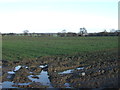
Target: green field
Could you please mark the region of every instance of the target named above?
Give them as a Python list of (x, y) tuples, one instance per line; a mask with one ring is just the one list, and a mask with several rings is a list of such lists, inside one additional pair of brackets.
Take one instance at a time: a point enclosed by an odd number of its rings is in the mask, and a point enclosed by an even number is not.
[(21, 60), (27, 58), (34, 58), (42, 56), (48, 56), (65, 55), (73, 55), (86, 52), (102, 51), (107, 50), (117, 49), (118, 47), (118, 37), (37, 37), (19, 36), (3, 36), (2, 39), (2, 59), (5, 60)]

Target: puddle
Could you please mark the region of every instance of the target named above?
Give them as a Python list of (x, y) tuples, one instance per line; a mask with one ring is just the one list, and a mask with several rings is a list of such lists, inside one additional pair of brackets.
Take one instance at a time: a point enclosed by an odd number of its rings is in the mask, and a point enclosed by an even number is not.
[[(28, 85), (32, 83), (33, 82), (37, 82), (41, 83), (42, 85), (47, 86), (50, 88), (53, 88), (53, 86), (52, 86), (49, 78), (48, 71), (44, 69), (48, 68), (48, 65), (41, 65), (38, 67), (43, 69), (40, 73), (39, 75), (29, 75), (28, 77), (32, 82), (26, 83), (15, 83), (8, 81), (4, 81), (2, 84), (3, 88), (18, 88), (17, 85)], [(20, 70), (22, 67), (27, 69), (28, 67), (24, 65), (24, 66), (19, 65), (15, 67), (13, 71), (9, 71), (7, 72), (8, 74), (7, 78), (11, 79), (14, 78), (16, 71)], [(79, 67), (77, 68), (68, 70), (61, 72), (58, 73), (61, 74), (66, 74), (73, 73), (74, 70), (81, 70), (85, 68), (83, 67)], [(71, 88), (69, 83), (68, 83), (63, 84), (67, 87), (65, 88)], [(32, 74), (34, 72), (28, 72)], [(15, 85), (15, 87), (13, 86), (11, 85)]]
[(52, 87), (51, 83), (49, 79), (48, 72), (43, 70), (42, 70), (40, 74), (41, 75), (35, 75), (39, 78), (33, 78), (34, 75), (30, 75), (27, 77), (31, 80), (33, 81), (31, 82), (40, 82), (42, 85), (49, 86), (49, 88), (53, 88)]
[(16, 83), (13, 85), (30, 85), (32, 83), (28, 82), (30, 83)]
[(65, 84), (66, 88), (71, 88), (69, 83), (65, 83), (64, 86)]
[(73, 69), (69, 70), (68, 70), (58, 73), (59, 74), (68, 74), (73, 72), (75, 70)]
[(7, 76), (8, 79), (12, 79), (15, 75), (13, 74), (11, 74)]
[(79, 67), (75, 69), (80, 70), (84, 69), (84, 67), (83, 67)]
[(18, 71), (22, 66), (19, 65), (15, 67), (14, 71)]
[(23, 86), (21, 85), (27, 85), (25, 86), (32, 84), (30, 82), (28, 83), (15, 83), (8, 81), (4, 81), (1, 86), (3, 87), (1, 88), (20, 88), (18, 87), (14, 87), (15, 84), (16, 86), (18, 85), (21, 86), (19, 85)]
[(15, 76), (15, 72), (11, 71), (8, 71), (8, 75), (7, 78), (10, 79), (11, 79)]
[(15, 72), (13, 71), (8, 71), (8, 74), (15, 74)]
[(18, 88), (16, 87), (12, 87), (13, 84), (14, 86), (14, 83), (9, 81), (4, 81), (2, 84), (2, 88)]
[(22, 67), (28, 69), (28, 66), (24, 66)]
[[(73, 73), (73, 71), (76, 69), (70, 69), (62, 72), (57, 73), (59, 74), (68, 74)], [(77, 70), (81, 70), (85, 68), (83, 67), (79, 67), (77, 68), (76, 68)]]
[[(18, 88), (17, 85), (28, 85), (32, 83), (33, 82), (37, 82), (41, 83), (42, 85), (49, 86), (49, 88), (53, 88), (49, 79), (48, 72), (49, 71), (43, 70), (42, 70), (40, 74), (38, 75), (29, 75), (28, 77), (32, 82), (26, 83), (15, 83), (8, 81), (4, 81), (1, 86), (1, 87), (6, 88)], [(19, 65), (15, 67), (13, 71), (9, 71), (7, 72), (8, 74), (7, 78), (10, 79), (14, 77), (16, 72), (17, 71), (21, 69), (22, 67), (27, 69), (29, 67), (25, 66), (23, 66)], [(45, 68), (48, 68), (48, 65), (40, 65), (39, 67), (43, 69)], [(32, 74), (34, 72), (28, 72)], [(15, 87), (13, 86), (11, 85), (15, 85)]]
[(34, 72), (29, 72), (31, 74)]
[[(17, 65), (13, 71), (8, 71), (8, 75), (7, 78), (9, 78), (9, 79), (14, 77), (15, 76), (15, 72), (21, 69), (23, 67), (20, 65), (18, 65), (18, 67)], [(27, 66), (23, 66), (24, 68), (29, 68)]]
[(38, 67), (43, 68), (47, 68), (49, 66), (47, 65), (41, 65)]

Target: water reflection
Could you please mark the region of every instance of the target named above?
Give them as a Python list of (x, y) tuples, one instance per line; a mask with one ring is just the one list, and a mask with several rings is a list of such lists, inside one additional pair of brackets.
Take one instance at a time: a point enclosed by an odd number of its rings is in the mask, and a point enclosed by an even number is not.
[(14, 83), (9, 81), (4, 81), (2, 84), (2, 88), (15, 88), (17, 87), (12, 87), (13, 84), (14, 86)]
[(81, 70), (85, 68), (83, 67), (78, 67), (77, 70)]
[[(15, 83), (8, 81), (4, 81), (1, 86), (3, 87), (1, 88), (18, 88), (17, 85), (22, 85), (20, 86), (25, 85), (30, 85), (32, 83), (28, 82), (30, 83)], [(16, 86), (17, 87), (14, 86), (15, 84)]]
[(59, 74), (68, 74), (73, 72), (75, 70), (73, 69), (69, 70), (68, 70), (58, 73)]
[(13, 71), (8, 71), (8, 74), (15, 74), (15, 72)]
[[(57, 73), (59, 74), (68, 74), (73, 73), (73, 71), (76, 69), (70, 69), (62, 72)], [(81, 70), (85, 68), (83, 67), (79, 67), (77, 68), (76, 68), (77, 70)]]
[(71, 88), (69, 83), (65, 83), (64, 86), (65, 84), (66, 88)]
[(43, 68), (47, 68), (49, 66), (47, 65), (41, 65), (38, 67)]
[(32, 79), (32, 82), (39, 82), (43, 85), (47, 86), (52, 87), (51, 83), (49, 79), (48, 72), (43, 70), (42, 70), (40, 74), (41, 75), (35, 75), (39, 78), (33, 78), (33, 75), (29, 75), (28, 77), (31, 81)]
[(15, 76), (15, 72), (11, 71), (8, 71), (8, 75), (7, 78), (10, 79), (11, 79)]
[(14, 71), (18, 71), (22, 66), (19, 65), (15, 67)]

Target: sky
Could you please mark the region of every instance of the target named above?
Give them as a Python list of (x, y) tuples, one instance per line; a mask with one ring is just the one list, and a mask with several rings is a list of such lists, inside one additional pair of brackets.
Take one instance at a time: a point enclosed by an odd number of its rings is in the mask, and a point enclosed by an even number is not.
[(3, 33), (23, 33), (24, 30), (29, 30), (30, 33), (34, 33), (32, 32), (39, 33), (55, 33), (60, 32), (65, 29), (68, 32), (74, 32), (78, 33), (80, 30), (80, 28), (85, 27), (87, 30), (87, 32), (100, 32), (105, 30), (109, 31), (112, 29), (118, 29), (118, 1), (120, 0), (0, 0), (0, 32)]

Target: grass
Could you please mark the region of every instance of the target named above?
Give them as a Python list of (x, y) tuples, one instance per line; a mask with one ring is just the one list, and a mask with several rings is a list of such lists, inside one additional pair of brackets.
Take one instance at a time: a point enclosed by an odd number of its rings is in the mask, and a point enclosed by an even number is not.
[(118, 37), (37, 37), (19, 36), (6, 36), (2, 37), (2, 59), (5, 60), (21, 60), (25, 58), (35, 58), (41, 56), (47, 56), (64, 55), (75, 55), (79, 53), (90, 52), (106, 50), (111, 49), (117, 49), (118, 47)]

